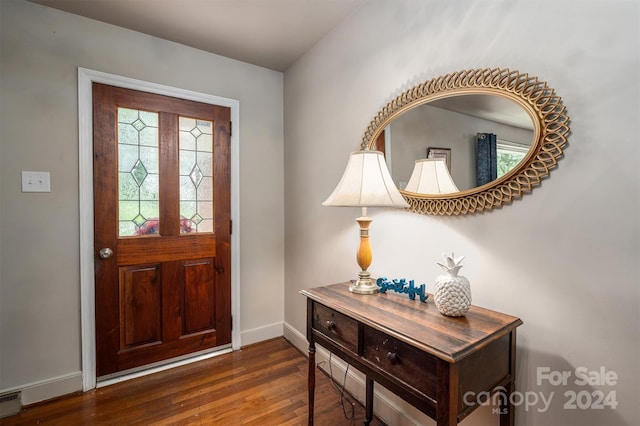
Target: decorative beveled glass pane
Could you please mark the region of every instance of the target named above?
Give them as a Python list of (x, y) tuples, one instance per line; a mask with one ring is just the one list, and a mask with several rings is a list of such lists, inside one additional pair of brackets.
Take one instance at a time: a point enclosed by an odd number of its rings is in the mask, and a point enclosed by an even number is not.
[(158, 123), (159, 117), (157, 113), (156, 112), (146, 111), (138, 111), (138, 119), (142, 121), (147, 127), (157, 129), (158, 127)]
[[(212, 157), (213, 159), (212, 153), (208, 152), (202, 152), (198, 151), (198, 164), (204, 176), (213, 176), (213, 164)], [(200, 144), (197, 145), (200, 146)]]
[(180, 156), (179, 160), (180, 164), (180, 176), (188, 176), (191, 172), (196, 164), (196, 154), (195, 150), (193, 151), (182, 149), (180, 152)]
[(191, 221), (195, 224), (197, 225), (201, 223), (203, 220), (203, 219), (200, 215), (196, 213), (191, 217)]
[[(119, 172), (119, 200), (121, 205), (125, 200), (137, 200), (139, 197), (139, 188), (133, 177), (131, 173)], [(123, 210), (121, 206), (120, 211), (120, 216), (122, 216)]]
[(154, 234), (159, 233), (159, 192), (158, 113), (125, 108), (118, 108), (118, 202), (119, 237)]
[(197, 210), (197, 205), (196, 201), (181, 201), (180, 204), (180, 208), (181, 216), (185, 218), (190, 218), (194, 216), (196, 214)]
[(133, 145), (118, 144), (118, 172), (127, 172), (131, 171), (134, 167), (139, 158), (138, 153), (138, 147)]
[(120, 200), (119, 205), (119, 218), (121, 224), (128, 221), (132, 221), (139, 213), (139, 203), (137, 200), (133, 201), (126, 201)]
[(154, 220), (158, 219), (159, 211), (159, 201), (140, 201), (140, 213), (148, 220)]
[(125, 145), (130, 144), (135, 147), (139, 145), (138, 142), (138, 131), (130, 124), (126, 124), (118, 123), (118, 135), (119, 145)]
[(147, 222), (146, 218), (140, 214), (138, 214), (133, 220), (134, 223), (139, 227), (145, 224), (145, 222)]
[(146, 127), (139, 131), (139, 138), (141, 146), (146, 146), (157, 147), (159, 138), (158, 137), (158, 127)]
[(135, 129), (139, 132), (145, 128), (147, 126), (140, 120), (138, 119), (131, 123)]
[(197, 211), (204, 217), (213, 217), (213, 206), (211, 202), (207, 201), (199, 201), (197, 207)]
[(197, 200), (196, 193), (196, 189), (191, 180), (188, 176), (180, 176), (180, 201), (182, 202), (187, 201), (191, 201), (195, 202)]
[(118, 123), (126, 123), (130, 124), (132, 123), (139, 118), (140, 114), (140, 111), (134, 109), (122, 108), (118, 108)]
[(214, 223), (212, 219), (208, 219), (204, 220), (198, 224), (198, 232), (210, 232), (210, 233), (214, 231), (213, 226)]
[(190, 132), (186, 131), (180, 131), (179, 138), (180, 147), (183, 149), (187, 150), (191, 150), (195, 151), (196, 147), (196, 139)]
[(203, 133), (197, 140), (197, 147), (198, 151), (203, 153), (206, 152), (211, 153), (213, 150), (213, 135)]
[(140, 186), (139, 197), (140, 201), (154, 201), (158, 200), (159, 175), (155, 174), (150, 174)]
[(143, 163), (138, 159), (135, 164), (131, 171), (131, 175), (132, 175), (135, 181), (135, 183), (139, 186), (141, 186), (148, 174), (148, 173)]
[(181, 233), (196, 232), (213, 232), (213, 122), (186, 117), (179, 117), (180, 197)]
[(204, 177), (201, 181), (196, 191), (197, 202), (209, 201), (213, 201), (213, 178), (209, 177)]
[(190, 133), (191, 130), (196, 127), (196, 121), (198, 121), (194, 118), (186, 117), (182, 116), (180, 117), (179, 118), (179, 130), (181, 133)]
[(139, 150), (139, 160), (143, 163), (146, 170), (149, 174), (156, 175), (159, 173), (158, 151), (158, 147), (145, 147), (141, 146)]
[(189, 176), (193, 185), (194, 185), (197, 189), (198, 187), (202, 181), (204, 176), (201, 170), (197, 164), (193, 167), (193, 168)]
[(136, 225), (131, 221), (120, 221), (119, 224), (119, 235), (134, 235), (136, 231)]

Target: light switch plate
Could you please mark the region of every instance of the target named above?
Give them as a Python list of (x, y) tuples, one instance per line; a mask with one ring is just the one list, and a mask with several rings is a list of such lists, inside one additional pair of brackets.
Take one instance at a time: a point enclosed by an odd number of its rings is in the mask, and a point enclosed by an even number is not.
[(50, 181), (50, 172), (28, 171), (22, 171), (22, 192), (51, 192)]

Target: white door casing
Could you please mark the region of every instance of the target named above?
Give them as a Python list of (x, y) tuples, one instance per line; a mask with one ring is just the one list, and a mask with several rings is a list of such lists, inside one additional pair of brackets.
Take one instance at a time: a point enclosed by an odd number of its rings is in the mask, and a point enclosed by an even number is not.
[(232, 338), (232, 350), (241, 348), (239, 316), (240, 309), (239, 290), (240, 275), (239, 260), (240, 247), (239, 193), (239, 101), (207, 94), (157, 84), (78, 67), (78, 108), (79, 130), (79, 185), (80, 253), (81, 321), (81, 342), (83, 385), (83, 390), (87, 391), (96, 387), (95, 308), (93, 222), (93, 180), (92, 83), (99, 83), (207, 103), (230, 107), (233, 130), (231, 137), (231, 217), (234, 225), (231, 240), (232, 251), (231, 256), (231, 309), (233, 321)]

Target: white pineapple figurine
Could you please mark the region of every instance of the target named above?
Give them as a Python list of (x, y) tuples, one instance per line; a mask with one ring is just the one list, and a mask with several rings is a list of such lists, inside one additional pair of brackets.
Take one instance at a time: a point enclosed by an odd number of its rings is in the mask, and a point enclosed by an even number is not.
[(464, 315), (469, 309), (472, 302), (470, 284), (467, 277), (457, 275), (461, 267), (460, 263), (464, 258), (464, 256), (456, 258), (452, 252), (450, 256), (443, 253), (443, 258), (445, 263), (437, 263), (445, 270), (446, 274), (439, 275), (436, 279), (434, 294), (434, 301), (436, 306), (441, 313), (448, 316), (457, 317)]

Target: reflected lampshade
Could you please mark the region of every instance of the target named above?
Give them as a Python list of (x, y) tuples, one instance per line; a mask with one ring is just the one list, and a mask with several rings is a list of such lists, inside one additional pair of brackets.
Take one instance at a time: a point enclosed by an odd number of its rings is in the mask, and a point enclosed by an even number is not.
[(443, 159), (420, 159), (415, 162), (415, 166), (409, 181), (406, 186), (405, 191), (410, 192), (424, 194), (445, 194), (459, 192), (459, 191), (453, 180)]

